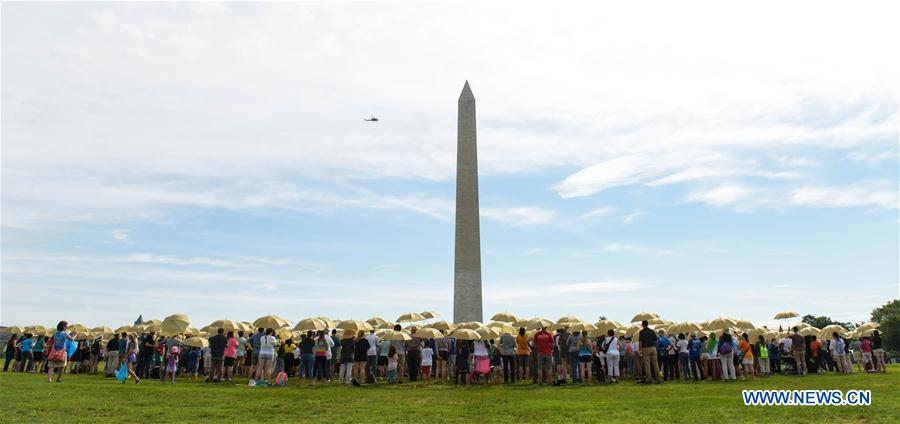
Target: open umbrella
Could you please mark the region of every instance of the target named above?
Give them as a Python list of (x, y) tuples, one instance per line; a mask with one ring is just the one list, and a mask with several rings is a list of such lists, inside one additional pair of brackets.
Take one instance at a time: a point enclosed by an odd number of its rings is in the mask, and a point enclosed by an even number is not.
[(594, 324), (595, 328), (603, 334), (605, 334), (610, 329), (616, 329), (622, 326), (614, 321), (608, 320), (601, 320)]
[(632, 318), (631, 322), (640, 322), (644, 320), (649, 320), (655, 318), (659, 318), (659, 317), (656, 313), (648, 312), (641, 312), (637, 314)]
[(180, 334), (183, 334), (190, 325), (187, 315), (181, 314), (176, 314), (166, 317), (159, 325), (159, 333), (164, 336), (168, 337)]
[(373, 326), (377, 328), (381, 325), (386, 323), (387, 321), (380, 317), (375, 317), (369, 318), (366, 322)]
[(402, 331), (389, 330), (385, 330), (385, 333), (381, 337), (381, 339), (391, 341), (405, 341), (413, 339), (410, 335)]
[(231, 331), (243, 331), (243, 325), (237, 322), (230, 320), (226, 319), (222, 319), (213, 322), (208, 326), (207, 331), (211, 330), (215, 331), (221, 328), (226, 332)]
[(386, 321), (380, 325), (376, 325), (375, 328), (380, 329), (393, 329), (397, 324), (396, 322)]
[(556, 321), (557, 324), (573, 324), (578, 323), (583, 321), (579, 318), (574, 316), (563, 316)]
[(832, 337), (832, 332), (836, 332), (840, 335), (845, 336), (849, 334), (849, 331), (844, 327), (837, 324), (832, 324), (822, 328), (820, 333), (821, 337), (827, 336), (828, 338)]
[(517, 321), (512, 324), (514, 328), (526, 328), (535, 320), (540, 318), (533, 318), (531, 319), (524, 319)]
[(85, 330), (80, 332), (75, 336), (75, 340), (78, 341), (93, 340), (94, 336), (89, 330)]
[(404, 323), (422, 321), (426, 318), (418, 313), (413, 312), (409, 312), (399, 316), (396, 321), (399, 323)]
[(735, 322), (735, 326), (742, 329), (746, 330), (751, 329), (755, 329), (756, 327), (750, 322), (746, 320), (738, 320)]
[(514, 323), (520, 320), (514, 315), (510, 313), (506, 312), (498, 313), (491, 317), (491, 321), (496, 321), (508, 323)]
[(429, 325), (429, 327), (440, 330), (443, 330), (447, 332), (451, 332), (457, 328), (456, 324), (444, 320), (438, 321), (433, 323)]
[(461, 328), (454, 331), (449, 336), (458, 340), (480, 340), (481, 336), (475, 331), (470, 329)]
[(423, 327), (425, 328), (418, 329), (413, 336), (414, 337), (422, 339), (438, 339), (446, 337), (440, 330), (430, 327)]
[(575, 323), (569, 327), (569, 332), (591, 332), (597, 329), (593, 324), (589, 323), (581, 322), (577, 322), (579, 323)]
[[(111, 328), (103, 326), (93, 328), (89, 330), (95, 334), (107, 336), (113, 334), (113, 330)], [(41, 334), (43, 334), (44, 330)], [(36, 331), (35, 334), (37, 334)]]
[(480, 337), (481, 335), (482, 340), (489, 340), (496, 339), (500, 337), (499, 333), (493, 329), (488, 327), (483, 327), (476, 330)]
[(372, 326), (367, 323), (362, 321), (346, 320), (338, 324), (337, 328), (344, 330), (345, 333), (349, 331), (353, 334), (355, 334), (361, 331), (366, 332), (370, 331), (374, 329)]
[(799, 334), (803, 336), (818, 336), (821, 331), (821, 330), (817, 328), (812, 326), (808, 326), (803, 328), (798, 331)]
[(3, 329), (3, 334), (22, 334), (24, 333), (23, 329), (17, 326), (11, 326)]
[(485, 326), (482, 323), (473, 321), (471, 322), (467, 322), (461, 323), (457, 325), (457, 328), (463, 329), (467, 329), (476, 330)]
[(315, 318), (308, 318), (299, 321), (294, 328), (295, 331), (300, 331), (304, 332), (309, 331), (319, 331), (324, 330), (328, 328), (326, 323), (319, 319)]
[(253, 325), (258, 328), (269, 328), (276, 329), (282, 327), (291, 327), (291, 321), (274, 315), (267, 315), (256, 319), (253, 323)]
[(707, 324), (706, 330), (710, 330), (714, 331), (719, 330), (723, 330), (734, 326), (736, 322), (726, 317), (718, 317), (710, 321), (708, 325)]
[(686, 322), (677, 323), (669, 327), (667, 331), (674, 333), (688, 333), (700, 331), (702, 329), (700, 325), (694, 322), (684, 321)]
[(555, 324), (548, 320), (541, 318), (535, 318), (526, 328), (526, 330), (538, 330), (542, 328), (547, 328)]
[(433, 311), (424, 311), (419, 314), (424, 318), (427, 319), (434, 319), (439, 317), (440, 316), (437, 312)]
[(774, 317), (775, 320), (787, 319), (801, 316), (797, 312), (791, 311), (781, 311), (783, 312), (778, 312)]
[(205, 337), (194, 336), (196, 337), (191, 337), (185, 340), (183, 343), (186, 346), (198, 348), (204, 348), (208, 346), (208, 341)]
[[(43, 326), (37, 325), (28, 326), (23, 329), (23, 332), (28, 333), (35, 335), (43, 335), (47, 333), (47, 328)], [(102, 327), (104, 330), (109, 328)], [(101, 335), (104, 331), (100, 331)]]
[(488, 323), (486, 327), (490, 328), (501, 334), (510, 334), (514, 335), (517, 334), (517, 329), (508, 323), (506, 322), (501, 322), (495, 321), (495, 322)]

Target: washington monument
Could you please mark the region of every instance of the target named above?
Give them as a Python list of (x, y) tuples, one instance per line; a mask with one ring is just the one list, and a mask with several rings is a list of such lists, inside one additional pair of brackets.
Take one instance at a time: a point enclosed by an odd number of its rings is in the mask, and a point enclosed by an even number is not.
[(455, 323), (474, 321), (483, 322), (480, 245), (479, 203), (477, 157), (475, 98), (466, 80), (458, 101), (457, 164), (456, 189), (455, 252), (454, 283), (454, 308), (453, 319)]

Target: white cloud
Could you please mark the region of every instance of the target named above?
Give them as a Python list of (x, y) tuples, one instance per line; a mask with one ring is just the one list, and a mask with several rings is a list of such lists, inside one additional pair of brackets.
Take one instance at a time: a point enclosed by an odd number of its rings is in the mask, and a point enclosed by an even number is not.
[(635, 211), (637, 212), (633, 212), (626, 215), (622, 218), (622, 222), (626, 224), (629, 224), (635, 221), (641, 217), (646, 215), (646, 213), (642, 211)]
[(130, 230), (126, 229), (116, 229), (111, 232), (113, 240), (116, 242), (126, 242), (128, 239)]
[(706, 203), (719, 207), (730, 206), (747, 199), (760, 191), (759, 189), (749, 187), (736, 183), (725, 183), (710, 189), (699, 189), (690, 192), (687, 197), (689, 201)]
[(601, 206), (603, 207), (596, 208), (578, 216), (577, 220), (582, 220), (604, 216), (609, 215), (617, 209), (611, 206)]
[(527, 226), (543, 224), (548, 222), (555, 216), (553, 211), (537, 207), (512, 207), (510, 208), (482, 208), (480, 213), (482, 217), (495, 220), (505, 225), (514, 226)]
[(607, 253), (627, 253), (639, 255), (660, 256), (670, 256), (679, 254), (676, 251), (645, 246), (628, 244), (614, 243), (604, 245), (601, 249), (601, 251)]
[(843, 207), (874, 206), (889, 209), (897, 209), (899, 205), (897, 182), (883, 182), (862, 183), (850, 186), (837, 187), (823, 186), (809, 186), (796, 189), (790, 193), (790, 202), (795, 205), (825, 207)]

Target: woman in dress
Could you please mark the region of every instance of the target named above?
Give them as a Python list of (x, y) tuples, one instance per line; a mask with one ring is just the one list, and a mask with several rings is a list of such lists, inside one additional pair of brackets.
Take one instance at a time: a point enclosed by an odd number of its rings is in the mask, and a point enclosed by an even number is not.
[(53, 370), (57, 369), (57, 382), (61, 382), (63, 373), (68, 363), (68, 355), (66, 351), (66, 340), (74, 340), (74, 336), (66, 332), (69, 324), (65, 321), (60, 321), (57, 326), (57, 330), (51, 340), (52, 349), (48, 356), (48, 363), (47, 367), (48, 379), (48, 383), (52, 381)]

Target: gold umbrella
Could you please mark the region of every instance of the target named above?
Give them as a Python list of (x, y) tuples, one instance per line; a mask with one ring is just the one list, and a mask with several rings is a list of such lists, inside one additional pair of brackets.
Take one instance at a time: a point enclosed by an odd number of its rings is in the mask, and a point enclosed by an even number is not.
[(378, 329), (393, 329), (397, 324), (398, 323), (387, 321), (379, 325), (375, 326)]
[(597, 330), (597, 328), (593, 324), (589, 323), (580, 322), (572, 325), (569, 329), (570, 332), (589, 332)]
[(488, 327), (483, 327), (476, 330), (480, 337), (481, 335), (482, 340), (487, 340), (496, 339), (500, 337), (499, 333), (493, 329)]
[(147, 332), (147, 327), (143, 325), (135, 325), (131, 327), (130, 327), (128, 331), (126, 332), (138, 334), (144, 333), (146, 330)]
[(717, 317), (709, 322), (708, 326), (707, 326), (706, 330), (710, 330), (714, 331), (719, 330), (723, 330), (734, 326), (735, 322), (729, 318), (725, 317)]
[(440, 330), (430, 327), (423, 327), (425, 328), (418, 329), (413, 336), (414, 337), (422, 339), (438, 339), (446, 337)]
[(614, 321), (608, 320), (602, 320), (594, 324), (598, 332), (599, 330), (602, 334), (606, 334), (609, 329), (616, 329), (622, 326)]
[(323, 316), (319, 316), (321, 317), (315, 317), (326, 324), (326, 328), (336, 328), (337, 321), (330, 318)]
[(185, 340), (183, 344), (186, 346), (198, 348), (204, 348), (208, 346), (208, 340), (203, 337), (194, 336), (189, 338)]
[(116, 332), (114, 333), (118, 334), (131, 332), (132, 327), (125, 325), (127, 326), (122, 326), (113, 331)]
[(479, 340), (482, 338), (475, 330), (461, 328), (454, 331), (449, 336), (458, 340)]
[(798, 329), (807, 328), (805, 327), (810, 327), (810, 324), (804, 323), (805, 322), (800, 322), (795, 325)]
[(391, 341), (405, 341), (413, 339), (410, 335), (402, 331), (386, 330), (385, 329), (385, 333), (381, 337), (381, 339)]
[(510, 313), (506, 312), (498, 313), (491, 317), (491, 321), (496, 321), (508, 323), (515, 323), (520, 320), (514, 315)]
[(418, 313), (413, 312), (409, 312), (399, 316), (396, 321), (399, 323), (404, 323), (422, 321), (426, 318)]
[(200, 331), (194, 327), (188, 327), (184, 332), (183, 334), (188, 337), (194, 336), (198, 336), (200, 333)]
[(696, 332), (702, 330), (701, 326), (697, 323), (685, 321), (685, 322), (678, 323), (673, 325), (668, 328), (668, 331), (675, 333), (687, 333)]
[(582, 322), (580, 318), (573, 316), (563, 316), (556, 321), (557, 324), (573, 324), (577, 323)]
[(68, 325), (67, 331), (71, 332), (72, 331), (82, 332), (88, 330), (88, 328), (81, 324), (77, 323), (73, 324)]
[[(29, 333), (35, 335), (43, 335), (47, 333), (47, 328), (43, 326), (37, 325), (32, 325), (34, 326), (29, 326), (25, 327), (23, 331), (26, 333)], [(107, 327), (103, 327), (101, 328), (105, 328)]]
[(242, 331), (243, 327), (241, 324), (232, 320), (225, 319), (221, 319), (213, 322), (209, 325), (207, 329), (208, 331), (221, 329), (227, 333), (229, 331)]
[(459, 329), (467, 329), (476, 330), (485, 326), (481, 323), (472, 321), (474, 322), (466, 322), (458, 324), (457, 327)]
[(434, 319), (439, 317), (440, 316), (437, 312), (433, 311), (424, 311), (419, 314), (426, 319)]
[(361, 331), (365, 332), (369, 332), (374, 328), (366, 322), (360, 321), (347, 320), (340, 323), (337, 328), (344, 330), (345, 332), (349, 331), (355, 333), (357, 333)]
[(735, 324), (736, 327), (746, 330), (753, 329), (757, 328), (752, 324), (752, 323), (746, 320), (737, 320)]
[(640, 322), (644, 320), (648, 320), (659, 317), (656, 313), (646, 312), (641, 312), (637, 314), (632, 318), (631, 322)]
[(514, 335), (517, 334), (517, 330), (511, 325), (506, 322), (499, 322), (495, 321), (488, 324), (487, 323), (487, 327), (492, 329), (501, 334), (510, 334)]
[(526, 328), (533, 323), (534, 319), (535, 320), (539, 318), (534, 318), (530, 319), (526, 319), (517, 321), (512, 324), (514, 328)]
[(542, 328), (547, 328), (554, 324), (550, 321), (542, 318), (535, 318), (526, 328), (526, 330), (538, 330)]
[(667, 321), (661, 318), (657, 317), (658, 318), (652, 318), (648, 320), (648, 324), (655, 325), (660, 325), (667, 324)]
[(267, 315), (256, 319), (253, 323), (253, 325), (258, 328), (270, 328), (275, 329), (283, 327), (290, 327), (292, 323), (288, 320), (274, 315)]
[(859, 326), (856, 330), (861, 330), (863, 331), (872, 329), (876, 329), (881, 326), (880, 325), (880, 324), (872, 322), (868, 322)]
[(78, 341), (92, 340), (94, 337), (92, 333), (89, 330), (85, 330), (80, 332), (75, 336), (75, 340)]
[(299, 321), (294, 328), (295, 331), (319, 331), (324, 330), (328, 328), (326, 323), (319, 319), (315, 318), (309, 318)]
[(159, 331), (162, 336), (172, 336), (185, 333), (184, 332), (190, 325), (187, 315), (181, 314), (174, 314), (165, 318), (159, 326)]
[(815, 327), (809, 326), (801, 329), (800, 329), (798, 333), (803, 336), (818, 336), (821, 330)]
[(837, 332), (840, 335), (846, 336), (850, 332), (845, 328), (837, 324), (832, 324), (822, 328), (820, 334), (820, 338), (826, 335), (830, 338), (833, 332)]
[(387, 321), (380, 317), (372, 317), (365, 321), (368, 323), (373, 326), (377, 327), (381, 325), (386, 323)]
[(19, 334), (23, 334), (24, 332), (21, 327), (15, 326), (9, 326), (11, 327), (6, 327), (3, 331), (4, 334), (14, 334), (18, 335)]
[(774, 319), (778, 320), (783, 319), (787, 319), (801, 316), (799, 314), (793, 311), (781, 311), (783, 312), (778, 312), (774, 317)]
[(107, 335), (111, 335), (113, 334), (113, 330), (111, 328), (103, 326), (99, 326), (99, 327), (92, 328), (90, 331), (93, 333), (106, 336)]
[(457, 326), (450, 322), (442, 320), (443, 321), (438, 321), (429, 325), (429, 327), (440, 330), (445, 330), (443, 331), (451, 332), (457, 328)]

